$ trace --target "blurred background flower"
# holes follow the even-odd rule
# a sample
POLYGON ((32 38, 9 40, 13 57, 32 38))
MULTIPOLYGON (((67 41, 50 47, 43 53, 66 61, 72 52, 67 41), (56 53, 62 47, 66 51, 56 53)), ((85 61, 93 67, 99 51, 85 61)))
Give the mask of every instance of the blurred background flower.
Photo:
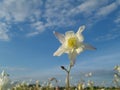
POLYGON ((0 75, 0 90, 7 90, 11 88, 11 82, 9 78, 9 75, 3 70, 1 74, 0 75))

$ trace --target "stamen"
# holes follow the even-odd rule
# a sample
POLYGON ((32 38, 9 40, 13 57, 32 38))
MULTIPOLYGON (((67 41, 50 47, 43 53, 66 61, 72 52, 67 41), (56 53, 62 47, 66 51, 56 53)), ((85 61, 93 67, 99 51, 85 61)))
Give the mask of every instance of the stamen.
POLYGON ((71 48, 76 48, 77 46, 77 39, 74 37, 72 37, 68 39, 68 47, 71 48))

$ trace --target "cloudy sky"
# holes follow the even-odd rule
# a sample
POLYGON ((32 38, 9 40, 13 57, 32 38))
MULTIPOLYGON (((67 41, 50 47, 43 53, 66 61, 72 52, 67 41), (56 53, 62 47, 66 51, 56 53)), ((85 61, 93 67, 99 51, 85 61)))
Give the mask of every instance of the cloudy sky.
POLYGON ((53 31, 58 31, 56 32, 64 33, 67 31, 72 30, 76 32, 81 25, 86 25, 86 29, 84 30, 83 34, 85 38, 85 42, 90 43, 98 49, 95 51, 86 51, 82 53, 77 58, 76 63, 72 70, 71 74, 78 74, 78 76, 81 72, 88 71, 92 71, 96 72, 100 71, 101 73, 107 71, 112 71, 115 65, 119 65, 120 63, 120 6, 120 0, 63 0, 0 0, 0 57, 0 70, 2 71, 3 69, 10 73, 11 77, 16 79, 21 78, 31 78, 40 79, 52 77, 56 77, 63 74, 64 76, 64 72, 60 68, 61 65, 68 65, 69 61, 67 55, 63 55, 60 57, 54 57, 53 54, 60 45, 59 41, 55 37, 53 34, 53 31))

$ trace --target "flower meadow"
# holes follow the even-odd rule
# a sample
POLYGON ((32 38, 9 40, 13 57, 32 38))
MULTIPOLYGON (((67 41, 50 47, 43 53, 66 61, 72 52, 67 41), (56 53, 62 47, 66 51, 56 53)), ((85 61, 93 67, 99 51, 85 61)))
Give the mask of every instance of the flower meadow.
POLYGON ((70 85, 69 89, 68 89, 64 86, 59 86, 59 82, 60 83, 57 79, 58 78, 53 77, 47 80, 47 82, 45 82, 41 83, 40 80, 34 81, 36 82, 31 83, 31 81, 12 81, 10 78, 9 74, 8 74, 4 71, 1 72, 0 77, 0 90, 120 90, 120 66, 118 65, 114 67, 114 71, 113 80, 112 86, 106 86, 106 84, 102 82, 102 85, 97 85, 97 87, 94 81, 89 79, 90 77, 94 76, 92 72, 86 73, 85 76, 87 78, 86 82, 85 80, 79 80, 76 85, 70 85))
POLYGON ((47 82, 41 83, 40 80, 36 80, 38 81, 32 83, 27 81, 12 81, 10 78, 9 74, 7 73, 3 70, 0 75, 0 90, 120 90, 120 66, 118 65, 115 66, 113 70, 114 70, 114 73, 112 83, 114 85, 110 86, 106 86, 104 83, 101 85, 97 85, 96 87, 95 81, 94 81, 88 78, 93 76, 95 75, 91 72, 87 73, 84 75, 87 79, 88 80, 79 80, 79 82, 75 82, 78 84, 72 85, 71 84, 70 76, 71 74, 71 69, 75 66, 76 58, 76 57, 84 51, 86 50, 90 50, 95 51, 96 49, 95 47, 89 44, 85 43, 84 42, 84 36, 82 34, 85 28, 85 25, 81 25, 83 26, 80 26, 77 32, 69 31, 65 32, 65 34, 62 34, 55 31, 53 32, 55 36, 59 41, 61 44, 59 48, 53 53, 53 56, 60 56, 65 53, 66 55, 67 53, 70 62, 68 66, 61 66, 61 72, 64 71, 66 76, 65 80, 65 84, 64 86, 60 86, 59 83, 58 78, 54 77, 48 79, 47 82), (54 83, 56 84, 53 84, 54 83))

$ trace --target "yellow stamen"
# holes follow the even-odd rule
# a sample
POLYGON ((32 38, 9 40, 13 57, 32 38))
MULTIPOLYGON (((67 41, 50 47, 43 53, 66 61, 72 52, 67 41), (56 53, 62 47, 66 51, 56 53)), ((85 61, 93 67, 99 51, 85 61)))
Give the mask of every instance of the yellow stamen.
POLYGON ((68 47, 71 48, 76 48, 77 46, 77 41, 76 37, 72 37, 68 39, 68 47))

